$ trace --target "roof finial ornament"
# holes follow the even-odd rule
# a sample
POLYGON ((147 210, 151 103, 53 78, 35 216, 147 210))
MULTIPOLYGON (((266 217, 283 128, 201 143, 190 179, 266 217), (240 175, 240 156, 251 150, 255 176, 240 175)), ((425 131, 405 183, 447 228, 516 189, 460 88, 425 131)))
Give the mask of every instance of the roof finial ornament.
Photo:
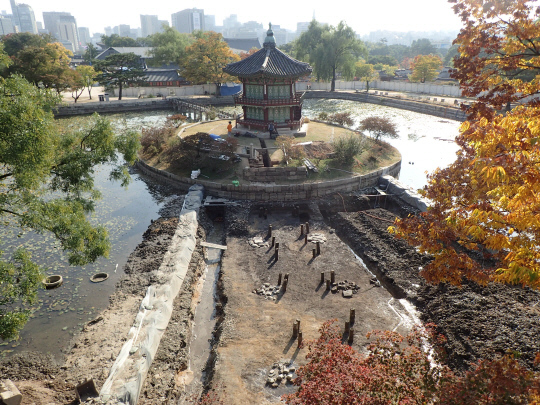
POLYGON ((266 38, 263 44, 263 47, 266 48, 270 47, 274 48, 276 44, 276 43, 272 29, 272 25, 273 24, 269 23, 269 29, 268 29, 266 38))

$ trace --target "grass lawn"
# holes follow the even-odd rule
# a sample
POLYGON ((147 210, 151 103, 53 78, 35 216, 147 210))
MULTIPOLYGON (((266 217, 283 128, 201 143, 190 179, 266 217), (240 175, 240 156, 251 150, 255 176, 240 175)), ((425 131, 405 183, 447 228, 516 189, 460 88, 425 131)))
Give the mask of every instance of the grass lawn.
MULTIPOLYGON (((362 154, 356 156, 354 162, 349 166, 341 165, 334 159, 312 160, 318 167, 319 173, 309 172, 306 182, 324 181, 334 179, 351 177, 351 175, 366 174, 379 168, 388 166, 398 161, 401 157, 399 151, 385 142, 379 142, 370 138, 366 138, 367 147, 362 154)), ((234 163, 213 158, 207 153, 201 152, 201 157, 195 161, 192 168, 180 169, 164 161, 158 156, 140 155, 147 163, 159 169, 184 177, 190 177, 192 170, 201 169, 201 179, 228 183, 233 180, 238 180, 242 184, 250 184, 242 179, 243 168, 249 165, 247 158, 242 158, 242 162, 234 163)), ((321 123, 310 122, 307 137, 296 138, 298 142, 330 142, 340 137, 350 135, 351 131, 343 128, 321 123)), ((201 132, 214 134, 227 138, 227 131, 228 119, 218 121, 208 122, 186 129, 180 136, 184 137, 201 132)), ((272 139, 265 139, 267 148, 270 148, 271 160, 276 161, 281 161, 282 151, 276 148, 276 141, 272 139)), ((260 141, 256 138, 234 137, 238 142, 238 152, 242 152, 243 147, 251 144, 260 148, 260 141)), ((303 166, 303 161, 289 162, 289 166, 303 166)), ((301 181, 280 181, 280 183, 298 183, 301 181)))

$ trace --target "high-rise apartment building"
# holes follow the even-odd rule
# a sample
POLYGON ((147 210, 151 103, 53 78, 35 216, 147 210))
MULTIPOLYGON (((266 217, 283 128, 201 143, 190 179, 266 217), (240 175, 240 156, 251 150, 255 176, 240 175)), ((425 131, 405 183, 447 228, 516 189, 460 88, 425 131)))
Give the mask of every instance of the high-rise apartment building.
POLYGON ((88 27, 80 27, 78 28, 79 38, 79 45, 82 47, 86 47, 88 43, 92 42, 89 29, 88 27))
POLYGON ((78 29, 75 17, 68 12, 43 12, 43 17, 45 28, 51 34, 60 42, 65 45, 70 42, 72 47, 66 46, 66 47, 74 52, 78 51, 80 42, 78 29))
POLYGON ((297 22, 297 31, 296 31, 298 36, 302 34, 304 32, 308 31, 309 26, 310 22, 297 22))
POLYGON ((13 24, 11 18, 6 17, 4 16, 0 16, 0 35, 5 35, 10 34, 15 32, 13 24))
POLYGON ((36 34, 38 33, 38 31, 34 13, 32 7, 27 4, 18 3, 14 0, 10 0, 13 16, 13 23, 19 28, 19 32, 28 32, 36 34))
POLYGON ((78 30, 76 24, 68 19, 61 19, 58 24, 58 31, 60 36, 59 40, 63 43, 71 42, 72 46, 72 52, 76 53, 79 49, 79 43, 78 30))
POLYGON ((157 15, 140 15, 141 25, 141 34, 143 38, 144 38, 155 33, 159 32, 159 26, 160 28, 158 17, 157 15))
POLYGON ((44 26, 47 31, 51 34, 58 40, 61 39, 59 31, 58 24, 60 21, 60 17, 69 17, 72 15, 68 12, 43 12, 43 16, 44 26))
POLYGON ((171 15, 172 25, 178 32, 183 33, 191 33, 195 31, 200 30, 205 31, 205 21, 204 10, 200 9, 193 8, 180 11, 171 15))
POLYGON ((117 27, 119 27, 119 35, 122 37, 129 37, 130 35, 131 29, 130 25, 126 24, 121 24, 117 27))
POLYGON ((205 31, 216 31, 215 15, 205 15, 204 17, 205 27, 205 31))

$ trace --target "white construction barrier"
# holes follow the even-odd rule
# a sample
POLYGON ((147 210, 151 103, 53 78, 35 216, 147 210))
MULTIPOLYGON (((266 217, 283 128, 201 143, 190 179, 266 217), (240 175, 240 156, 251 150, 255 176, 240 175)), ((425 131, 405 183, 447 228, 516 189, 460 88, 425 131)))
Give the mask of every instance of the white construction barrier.
POLYGON ((100 392, 100 400, 106 404, 137 404, 144 381, 159 346, 160 341, 171 317, 173 301, 182 287, 196 243, 196 237, 198 225, 197 215, 203 199, 203 186, 195 185, 189 188, 179 219, 178 226, 168 251, 165 255, 163 262, 155 272, 155 279, 160 280, 159 283, 149 286, 133 325, 128 334, 127 339, 110 371, 109 375, 100 392))

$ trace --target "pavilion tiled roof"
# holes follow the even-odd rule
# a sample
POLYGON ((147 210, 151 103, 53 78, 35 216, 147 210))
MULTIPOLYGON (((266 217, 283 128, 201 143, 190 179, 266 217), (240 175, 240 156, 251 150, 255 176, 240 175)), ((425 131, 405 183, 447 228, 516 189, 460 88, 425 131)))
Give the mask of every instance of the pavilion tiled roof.
POLYGON ((261 76, 277 78, 295 78, 310 74, 312 70, 311 66, 307 63, 296 60, 275 47, 275 41, 273 37, 273 33, 270 29, 262 49, 243 60, 229 64, 223 68, 224 72, 234 76, 247 78, 250 77, 261 76))

